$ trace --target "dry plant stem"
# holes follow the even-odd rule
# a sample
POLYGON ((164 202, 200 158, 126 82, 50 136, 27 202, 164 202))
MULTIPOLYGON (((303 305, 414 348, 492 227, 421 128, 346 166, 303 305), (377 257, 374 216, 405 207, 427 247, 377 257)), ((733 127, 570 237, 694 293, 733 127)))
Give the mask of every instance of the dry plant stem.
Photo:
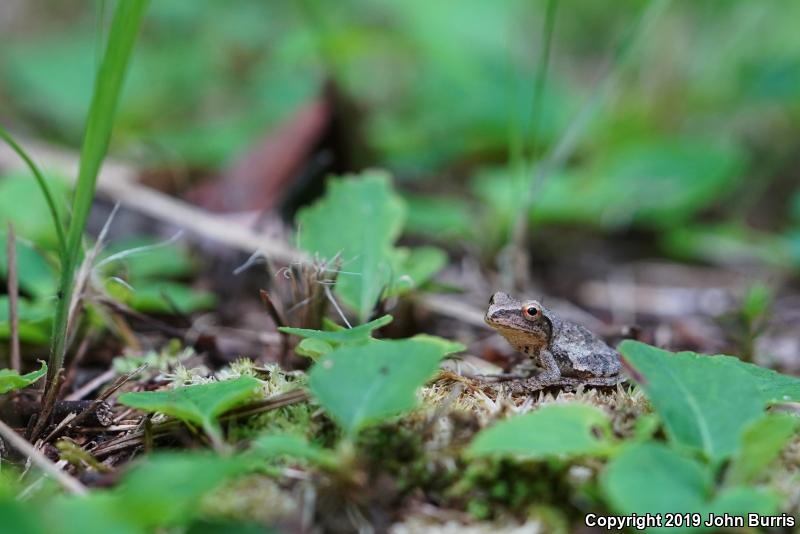
MULTIPOLYGON (((96 334, 96 329, 93 327, 89 328, 78 347, 67 371, 62 387, 66 391, 70 388, 75 378, 78 369, 90 346, 93 341, 96 334)), ((64 400, 79 400, 77 399, 70 399, 68 398, 64 400)))
POLYGON ((149 364, 145 363, 133 371, 119 377, 115 380, 113 384, 94 400, 85 410, 71 418, 65 418, 43 441, 48 442, 61 434, 69 426, 75 426, 90 415, 114 393, 121 387, 135 376, 145 369, 149 364))
POLYGON ((572 155, 596 110, 613 84, 617 70, 633 47, 632 45, 642 29, 648 25, 668 4, 670 0, 652 0, 642 13, 627 30, 618 44, 612 58, 594 82, 591 94, 567 127, 556 144, 536 168, 526 189, 513 227, 510 246, 513 259, 508 266, 516 271, 513 278, 518 284, 526 282, 529 265, 529 260, 526 247, 529 227, 529 216, 534 200, 545 182, 572 155))
MULTIPOLYGON (((161 423, 153 424, 147 417, 144 428, 105 442, 88 451, 94 456, 101 457, 142 445, 152 447, 152 441, 158 438, 169 435, 172 429, 180 427, 183 423, 174 419, 170 419, 161 423)), ((222 421, 243 417, 248 417, 253 415, 306 401, 310 397, 305 390, 293 390, 261 401, 228 413, 221 417, 222 421)))
MULTIPOLYGON (((98 182, 98 193, 119 202, 121 205, 183 228, 201 237, 213 240, 231 248, 251 254, 258 250, 271 261, 286 262, 308 262, 309 258, 305 253, 275 239, 242 226, 233 224, 221 217, 210 214, 200 209, 143 185, 136 183, 137 169, 114 160, 106 160, 98 182)), ((74 176, 78 159, 74 153, 57 149, 51 145, 37 142, 26 141, 29 150, 44 166, 58 170, 65 176, 74 176)), ((456 300, 433 295, 415 297, 416 301, 426 309, 448 317, 461 318, 459 306, 450 307, 444 302, 456 300)), ((315 305, 306 306, 306 315, 297 322, 304 327, 314 328, 313 319, 320 316, 318 309, 325 306, 324 290, 317 283, 312 298, 307 299, 315 305)), ((19 169, 23 168, 9 149, 0 144, 0 169, 19 169)), ((483 326, 482 312, 478 311, 469 319, 471 324, 483 326)), ((326 281, 335 282, 337 272, 328 270, 326 281)), ((302 271, 298 269, 297 274, 302 277, 302 271)))
POLYGON ((8 222, 7 245, 7 289, 9 304, 10 344, 10 367, 18 372, 21 370, 21 355, 19 335, 18 296, 18 285, 16 251, 16 241, 13 223, 8 222))
MULTIPOLYGON (((261 289, 259 292, 260 297, 270 316, 277 327, 288 326, 285 319, 276 307, 269 294, 266 290, 261 289)), ((282 368, 287 368, 288 364, 289 345, 290 345, 289 335, 283 332, 279 332, 281 344, 280 347, 280 352, 279 363, 282 368)))
POLYGON ((0 434, 13 447, 25 455, 35 464, 46 473, 51 476, 69 492, 78 495, 84 495, 88 494, 87 488, 76 479, 60 469, 42 453, 8 426, 4 422, 0 420, 0 434))
POLYGON ((146 315, 131 308, 122 303, 107 297, 97 297, 92 300, 122 315, 123 315, 147 325, 157 330, 167 336, 186 341, 187 333, 185 329, 180 329, 146 315))
POLYGON ((113 379, 116 373, 113 369, 109 369, 85 384, 79 389, 64 398, 66 400, 73 401, 82 399, 90 393, 107 382, 113 379))
MULTIPOLYGON (((106 160, 97 182, 97 192, 129 208, 182 228, 199 236, 248 253, 258 251, 273 260, 286 263, 310 260, 306 254, 266 234, 238 224, 233 224, 223 216, 216 215, 136 182, 139 171, 134 167, 112 160, 106 160)), ((43 167, 50 168, 67 177, 75 177, 79 160, 74 152, 61 150, 49 144, 25 140, 27 149, 43 167)), ((9 147, 0 145, 0 168, 18 170, 26 168, 9 147)))

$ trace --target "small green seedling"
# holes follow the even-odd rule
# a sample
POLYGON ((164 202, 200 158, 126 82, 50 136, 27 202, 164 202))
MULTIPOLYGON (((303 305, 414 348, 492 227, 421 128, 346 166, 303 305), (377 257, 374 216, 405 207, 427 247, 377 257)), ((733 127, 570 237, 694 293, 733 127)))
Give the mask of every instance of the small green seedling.
POLYGON ((20 375, 16 370, 8 369, 4 369, 0 370, 0 395, 8 392, 23 388, 35 382, 44 376, 47 372, 47 364, 41 361, 41 369, 28 373, 24 375, 20 375))
POLYGON ((613 449, 614 444, 611 438, 611 430, 608 418, 601 409, 589 405, 574 403, 572 404, 549 404, 529 413, 510 418, 481 431, 473 440, 468 449, 470 454, 476 456, 494 456, 505 455, 528 459, 555 458, 571 458, 581 456, 603 456, 613 449))
POLYGON ((231 409, 256 399, 260 396, 260 382, 253 377, 243 376, 236 379, 182 387, 170 390, 145 392, 132 392, 121 395, 118 400, 122 404, 148 412, 159 412, 201 427, 206 433, 217 450, 223 451, 227 449, 222 438, 222 433, 217 420, 220 415, 231 409))

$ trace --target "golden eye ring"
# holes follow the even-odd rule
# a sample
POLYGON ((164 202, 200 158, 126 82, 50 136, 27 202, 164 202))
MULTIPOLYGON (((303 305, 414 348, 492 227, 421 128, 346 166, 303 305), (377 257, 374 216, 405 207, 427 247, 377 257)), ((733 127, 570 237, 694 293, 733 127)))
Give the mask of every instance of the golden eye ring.
POLYGON ((533 305, 525 305, 522 309, 522 313, 524 317, 528 320, 532 321, 537 319, 540 314, 540 310, 537 306, 533 305))

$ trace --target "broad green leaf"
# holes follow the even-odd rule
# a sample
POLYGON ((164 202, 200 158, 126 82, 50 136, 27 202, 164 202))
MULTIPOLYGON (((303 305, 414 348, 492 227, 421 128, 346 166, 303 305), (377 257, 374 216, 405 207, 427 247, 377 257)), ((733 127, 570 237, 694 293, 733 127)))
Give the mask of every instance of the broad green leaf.
POLYGON ((127 473, 116 492, 119 500, 116 512, 126 518, 129 523, 152 529, 157 526, 173 526, 183 524, 188 520, 199 515, 202 511, 197 508, 202 497, 228 480, 247 471, 251 464, 245 457, 222 457, 208 453, 175 452, 150 455, 127 473))
POLYGON ((661 236, 661 246, 670 254, 683 259, 698 260, 724 265, 739 264, 763 264, 783 269, 800 267, 800 251, 793 244, 791 238, 757 230, 739 222, 732 222, 723 224, 687 225, 672 229, 661 236))
POLYGON ((326 342, 332 344, 346 344, 361 343, 370 339, 373 331, 378 329, 392 322, 393 318, 390 314, 384 316, 364 324, 356 326, 352 328, 345 328, 333 331, 327 331, 289 327, 279 327, 279 331, 285 333, 309 339, 326 342))
POLYGON ((677 226, 699 210, 715 202, 740 179, 743 166, 742 151, 737 147, 706 139, 683 138, 665 139, 652 138, 614 146, 613 150, 601 155, 591 168, 582 173, 569 176, 562 180, 550 180, 544 185, 532 215, 538 220, 575 222, 576 219, 607 225, 628 224, 633 221, 645 225, 659 228, 677 226))
POLYGON ((721 356, 729 361, 730 365, 738 366, 748 373, 754 382, 764 402, 769 404, 777 402, 784 402, 789 401, 800 402, 800 378, 782 374, 770 369, 747 363, 742 362, 735 358, 721 356))
POLYGON ((413 234, 419 234, 437 240, 444 240, 470 237, 475 234, 477 230, 474 216, 469 205, 457 198, 407 195, 402 196, 408 205, 408 218, 406 232, 413 234))
POLYGON ((353 434, 364 425, 415 408, 417 401, 415 393, 435 372, 444 353, 442 346, 426 341, 408 339, 395 341, 376 341, 363 345, 353 346, 345 345, 329 353, 314 365, 309 374, 309 386, 313 394, 324 408, 349 434, 353 434))
POLYGON ((114 273, 123 269, 129 281, 136 281, 145 278, 174 278, 190 276, 194 271, 194 265, 186 247, 175 243, 166 243, 155 238, 142 238, 130 239, 110 245, 101 259, 101 261, 112 256, 120 258, 106 264, 106 272, 114 273))
POLYGON ((800 397, 800 380, 786 377, 727 356, 705 356, 690 352, 672 353, 638 342, 627 340, 620 345, 619 350, 634 369, 634 378, 638 380, 655 408, 663 420, 670 439, 680 444, 701 450, 709 459, 721 460, 733 453, 738 446, 741 433, 747 425, 761 417, 768 401, 777 395, 793 398, 800 397))
MULTIPOLYGON (((708 513, 745 515, 749 512, 764 513, 775 512, 777 501, 773 495, 753 489, 741 487, 732 488, 715 496, 710 468, 661 444, 651 442, 627 445, 609 464, 601 476, 601 487, 607 501, 612 509, 621 514, 631 514, 698 513, 703 515, 703 522, 708 513)), ((659 528, 647 531, 680 531, 685 532, 703 530, 699 528, 672 529, 659 528)))
POLYGON ((71 496, 59 496, 49 501, 43 515, 43 520, 48 525, 47 532, 59 532, 59 534, 103 534, 111 532, 122 534, 142 534, 146 532, 145 528, 133 518, 129 518, 124 510, 124 506, 117 492, 100 490, 81 497, 71 496), (69 517, 69 522, 63 519, 69 517))
MULTIPOLYGON (((46 298, 53 297, 56 293, 56 273, 53 267, 42 254, 22 238, 16 237, 16 251, 17 273, 20 290, 35 298, 46 298)), ((4 228, 0 230, 0 278, 6 279, 8 266, 7 249, 7 235, 4 228)))
POLYGON ((726 476, 726 484, 743 484, 754 482, 778 456, 783 448, 796 433, 800 427, 800 419, 790 414, 778 413, 768 414, 748 425, 742 434, 740 447, 733 457, 726 476))
MULTIPOLYGON (((611 228, 641 226, 663 229, 678 227, 698 211, 717 202, 741 177, 743 165, 741 150, 734 146, 702 139, 679 138, 675 139, 648 139, 616 145, 585 165, 556 172, 542 185, 530 214, 532 223, 581 224, 611 228)), ((489 208, 487 225, 500 234, 508 228, 519 208, 529 186, 528 177, 521 179, 505 167, 485 170, 479 174, 473 184, 473 191, 489 208)))
POLYGON ((9 533, 38 534, 47 534, 48 531, 42 523, 38 508, 31 503, 26 501, 20 501, 10 496, 2 496, 0 499, 0 515, 3 519, 3 529, 9 533))
POLYGON ((445 356, 465 351, 466 347, 462 343, 456 342, 437 336, 426 334, 416 334, 410 338, 410 339, 422 342, 431 343, 439 347, 443 355, 445 356))
MULTIPOLYGON (((47 204, 34 178, 24 173, 6 174, 0 181, 0 228, 3 232, 3 248, 5 248, 5 233, 9 221, 13 223, 18 238, 27 239, 39 248, 49 250, 57 250, 58 246, 57 236, 47 204)), ((54 197, 54 201, 64 206, 67 201, 69 190, 63 181, 46 177, 48 186, 54 197)), ((61 213, 66 213, 65 206, 61 213)))
POLYGON ((430 279, 447 264, 447 255, 440 249, 433 247, 418 247, 413 249, 403 248, 395 249, 394 256, 395 272, 400 274, 387 289, 385 296, 401 295, 419 287, 430 279))
POLYGON ((314 204, 301 210, 297 217, 299 246, 310 254, 331 260, 339 255, 341 264, 335 290, 337 295, 343 302, 356 311, 360 321, 364 322, 372 311, 385 287, 390 284, 397 273, 393 272, 393 245, 402 230, 405 216, 405 208, 401 199, 392 189, 389 175, 384 171, 372 170, 359 175, 330 181, 325 196, 314 204))
POLYGON ((587 405, 574 403, 572 404, 548 404, 532 412, 499 422, 479 433, 469 446, 469 452, 474 455, 482 456, 491 455, 511 455, 525 458, 570 457, 599 454, 604 454, 611 446, 610 436, 611 432, 608 417, 601 409, 587 405))
POLYGON ((213 520, 201 519, 189 525, 185 531, 184 529, 185 534, 283 534, 283 531, 267 527, 260 523, 248 523, 238 522, 231 520, 213 520))
POLYGON ((252 377, 243 376, 236 379, 182 387, 169 390, 125 393, 118 398, 119 403, 148 412, 161 412, 186 422, 197 424, 211 434, 219 436, 219 429, 216 422, 218 416, 235 407, 255 399, 259 396, 260 381, 252 377))
POLYGON ((308 357, 315 360, 326 354, 334 349, 333 345, 325 341, 311 338, 307 338, 302 340, 295 348, 295 353, 302 356, 308 357))
POLYGON ((143 534, 173 527, 179 527, 202 515, 201 499, 224 482, 251 469, 251 462, 245 457, 221 457, 206 453, 186 452, 169 452, 150 455, 129 467, 120 484, 111 490, 95 490, 87 496, 59 496, 47 502, 47 506, 41 507, 40 515, 47 528, 43 531, 70 534, 103 534, 111 532, 123 534, 143 534))
MULTIPOLYGON (((43 300, 32 303, 24 298, 19 298, 18 303, 19 333, 21 342, 36 344, 46 344, 50 338, 51 322, 53 310, 49 301, 43 300)), ((10 335, 9 314, 9 302, 7 296, 0 296, 0 339, 8 339, 10 335)))
POLYGON ((206 291, 198 290, 177 282, 153 280, 145 280, 141 282, 134 282, 133 291, 111 280, 107 285, 108 290, 117 298, 127 303, 133 308, 142 312, 172 314, 177 311, 185 313, 212 308, 216 301, 216 296, 212 293, 206 291))
POLYGON ((622 452, 609 463, 601 477, 601 482, 606 498, 615 510, 625 513, 648 512, 652 514, 661 513, 700 512, 700 508, 711 493, 713 488, 712 479, 707 469, 698 462, 663 445, 651 442, 631 445, 624 448, 622 452))
POLYGON ((335 467, 338 463, 336 455, 332 452, 312 444, 302 437, 284 434, 267 434, 256 438, 251 447, 251 451, 261 458, 275 458, 285 456, 307 460, 324 467, 335 467))
POLYGON ((17 371, 10 369, 0 369, 0 394, 26 387, 35 382, 45 375, 47 371, 47 364, 42 361, 40 369, 20 376, 17 371))

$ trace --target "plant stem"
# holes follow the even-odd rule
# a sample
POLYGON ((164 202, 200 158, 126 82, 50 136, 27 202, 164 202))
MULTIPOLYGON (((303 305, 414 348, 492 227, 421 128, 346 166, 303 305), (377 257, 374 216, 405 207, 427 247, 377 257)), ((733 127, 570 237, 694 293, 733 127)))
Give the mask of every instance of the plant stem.
POLYGON ((9 304, 10 353, 10 367, 18 372, 21 370, 21 361, 19 331, 18 304, 18 289, 15 233, 13 224, 9 221, 7 236, 7 289, 9 304))
MULTIPOLYGON (((69 320, 69 309, 75 282, 75 271, 80 261, 84 231, 94 196, 98 172, 107 152, 115 114, 125 75, 136 38, 148 0, 126 0, 119 3, 115 11, 103 60, 97 75, 81 148, 78 177, 73 198, 72 214, 66 238, 66 248, 62 263, 58 297, 55 313, 43 414, 53 405, 56 395, 55 380, 62 368, 66 349, 67 327, 69 320)), ((41 430, 45 421, 40 416, 33 433, 35 437, 41 430)))
POLYGON ((510 264, 514 272, 514 278, 518 284, 526 278, 529 266, 529 260, 526 250, 529 226, 529 217, 534 200, 542 185, 556 170, 560 168, 575 149, 592 117, 612 85, 618 70, 628 57, 643 29, 647 27, 668 5, 669 0, 651 0, 641 14, 628 28, 620 40, 607 66, 596 79, 591 94, 561 135, 558 141, 540 161, 529 180, 515 220, 510 245, 513 258, 510 264))
POLYGON ((35 178, 48 206, 56 232, 59 246, 59 259, 63 262, 66 250, 66 245, 63 227, 63 219, 59 211, 58 207, 43 175, 40 170, 26 152, 22 148, 4 128, 0 125, 0 136, 19 156, 25 163, 35 178))

